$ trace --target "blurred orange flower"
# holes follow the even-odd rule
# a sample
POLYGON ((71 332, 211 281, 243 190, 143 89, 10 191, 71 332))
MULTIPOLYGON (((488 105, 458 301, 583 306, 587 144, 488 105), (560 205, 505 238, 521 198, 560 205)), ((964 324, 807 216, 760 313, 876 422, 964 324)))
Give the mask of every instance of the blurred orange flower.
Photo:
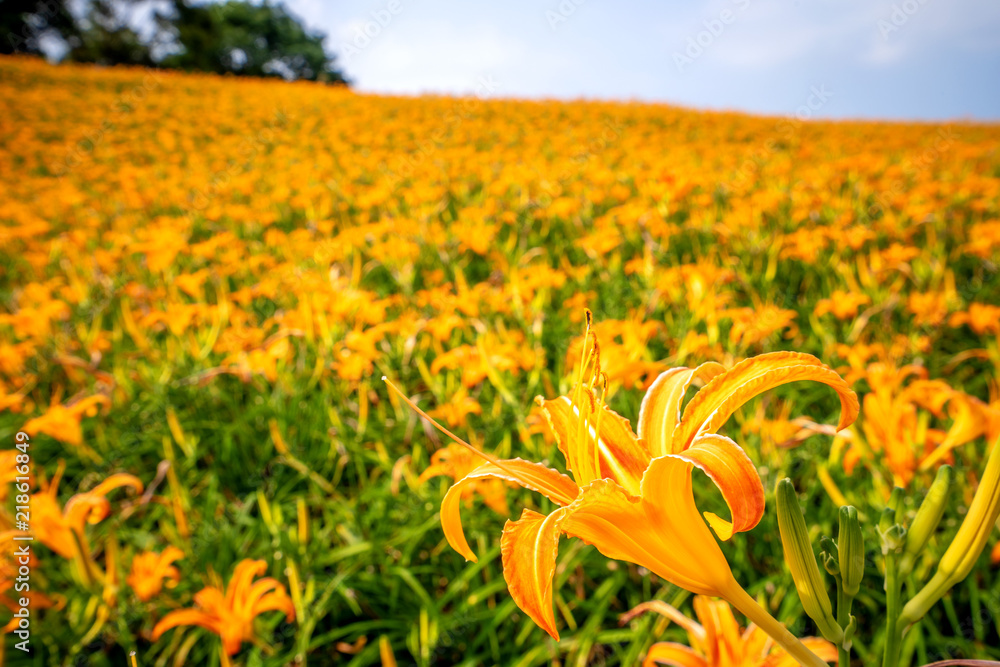
POLYGON ((818 318, 830 312, 839 320, 848 320, 855 317, 860 306, 870 303, 871 299, 867 295, 839 290, 834 290, 830 297, 819 300, 813 312, 818 318))
POLYGON ((184 553, 176 547, 168 546, 162 553, 158 553, 149 551, 138 554, 132 560, 131 571, 126 581, 141 601, 148 601, 162 590, 164 579, 169 579, 175 586, 181 579, 180 571, 171 563, 184 557, 184 553))
POLYGON ((423 471, 418 480, 421 484, 434 476, 446 475, 456 481, 471 478, 462 492, 462 498, 470 507, 473 498, 478 493, 488 507, 505 516, 509 513, 506 498, 507 489, 511 484, 486 474, 481 480, 475 481, 474 471, 484 463, 482 458, 460 445, 453 443, 435 452, 431 458, 431 465, 423 471))
POLYGON ((117 473, 110 476, 89 491, 79 493, 69 498, 61 509, 57 497, 60 477, 58 473, 49 484, 42 484, 40 491, 32 496, 32 510, 31 531, 37 539, 64 558, 89 557, 89 549, 85 531, 85 525, 98 523, 108 516, 111 510, 111 504, 106 497, 111 490, 127 486, 138 492, 143 491, 143 484, 137 477, 126 473, 117 473))
MULTIPOLYGON (((621 617, 622 624, 644 613, 652 611, 663 615, 687 631, 689 646, 671 642, 653 643, 645 657, 642 667, 652 667, 663 664, 678 667, 797 667, 799 661, 775 644, 759 627, 752 625, 744 629, 740 627, 729 604, 703 596, 695 596, 693 602, 695 613, 701 624, 690 619, 677 609, 662 601, 652 601, 640 604, 621 617)), ((838 653, 836 647, 822 638, 801 638, 802 643, 825 662, 837 661, 838 653)))
POLYGON ((81 400, 69 406, 56 404, 50 407, 42 416, 31 419, 21 429, 32 436, 38 433, 43 433, 67 444, 78 446, 83 444, 83 436, 81 426, 83 416, 94 416, 97 412, 97 405, 110 405, 110 400, 104 395, 95 395, 81 400))
POLYGON ((244 559, 236 565, 233 575, 225 591, 210 585, 195 594, 194 599, 197 608, 172 611, 157 623, 153 630, 152 639, 156 642, 166 631, 179 626, 198 626, 217 634, 221 638, 225 652, 230 656, 236 654, 244 641, 255 640, 254 620, 258 615, 271 611, 284 611, 288 623, 295 619, 294 606, 283 585, 275 579, 269 577, 253 580, 267 571, 267 564, 261 560, 244 559))

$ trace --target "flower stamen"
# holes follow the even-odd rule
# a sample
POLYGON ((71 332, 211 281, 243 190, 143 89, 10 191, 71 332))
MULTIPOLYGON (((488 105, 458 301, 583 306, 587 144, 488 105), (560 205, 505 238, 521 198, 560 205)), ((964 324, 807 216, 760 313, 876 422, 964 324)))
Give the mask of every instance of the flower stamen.
POLYGON ((522 476, 505 464, 498 458, 481 450, 462 439, 440 424, 421 409, 412 401, 401 392, 392 381, 385 376, 382 376, 382 380, 412 409, 418 414, 432 424, 435 428, 458 444, 464 447, 486 461, 496 466, 511 475, 516 479, 521 479, 522 476))

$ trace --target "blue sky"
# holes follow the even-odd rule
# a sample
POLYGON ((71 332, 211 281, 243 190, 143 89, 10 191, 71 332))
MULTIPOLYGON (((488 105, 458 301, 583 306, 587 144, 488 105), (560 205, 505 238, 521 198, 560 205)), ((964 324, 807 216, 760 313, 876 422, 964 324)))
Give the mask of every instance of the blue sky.
POLYGON ((656 2, 593 0, 513 0, 488 2, 475 0, 285 0, 292 11, 328 35, 327 43, 359 90, 384 93, 472 93, 488 88, 502 97, 632 99, 667 102, 696 108, 729 109, 784 115, 797 113, 836 118, 942 119, 969 118, 1000 120, 1000 2, 993 0, 707 0, 656 2))

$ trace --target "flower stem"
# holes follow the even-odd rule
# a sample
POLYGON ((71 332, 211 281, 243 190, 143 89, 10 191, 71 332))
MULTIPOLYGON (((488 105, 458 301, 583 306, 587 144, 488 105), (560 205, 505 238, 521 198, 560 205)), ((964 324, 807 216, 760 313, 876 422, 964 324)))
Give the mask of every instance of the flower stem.
MULTIPOLYGON (((846 630, 849 626, 850 622, 850 614, 853 601, 853 597, 846 594, 839 582, 838 576, 838 593, 837 616, 838 624, 846 630)), ((844 642, 838 648, 838 667, 850 667, 850 649, 843 646, 849 642, 844 642)))
POLYGON ((782 624, 772 616, 753 599, 744 589, 734 582, 730 588, 723 597, 768 635, 802 666, 809 667, 827 667, 827 663, 811 651, 782 624))
POLYGON ((902 636, 902 632, 898 625, 901 609, 901 582, 898 576, 898 565, 899 555, 891 551, 885 556, 886 562, 886 572, 885 585, 887 598, 886 615, 886 638, 883 657, 883 667, 897 667, 899 662, 899 655, 902 636))
POLYGON ((72 543, 74 551, 74 556, 85 588, 90 589, 93 587, 95 580, 95 575, 92 568, 90 555, 83 538, 74 530, 70 530, 73 539, 72 543))

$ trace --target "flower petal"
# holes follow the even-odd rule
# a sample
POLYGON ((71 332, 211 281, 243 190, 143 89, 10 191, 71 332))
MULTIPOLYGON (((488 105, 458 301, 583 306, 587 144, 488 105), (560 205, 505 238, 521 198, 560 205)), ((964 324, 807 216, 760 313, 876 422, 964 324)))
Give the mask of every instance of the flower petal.
POLYGON ((640 615, 649 612, 655 612, 667 618, 687 631, 689 635, 699 640, 704 640, 705 631, 703 627, 674 607, 661 600, 650 600, 637 605, 622 615, 619 620, 619 624, 623 625, 640 615))
MULTIPOLYGON (((572 471, 578 484, 583 485, 597 479, 613 479, 634 494, 638 493, 639 484, 650 459, 647 451, 634 433, 628 420, 603 405, 600 409, 604 411, 598 416, 595 408, 584 408, 588 413, 588 422, 584 437, 580 439, 580 409, 574 405, 569 397, 562 396, 554 400, 535 399, 542 408, 559 447, 566 458, 568 470, 572 471), (601 470, 595 471, 594 460, 596 446, 601 470), (600 421, 600 438, 596 440, 596 423, 600 421)), ((581 394, 584 406, 597 406, 591 390, 582 389, 581 394)))
MULTIPOLYGON (((825 639, 812 637, 807 637, 800 639, 803 645, 818 656, 822 660, 826 662, 835 662, 838 658, 838 653, 836 647, 825 639)), ((761 663, 761 667, 796 667, 799 663, 791 656, 779 648, 775 648, 769 656, 761 663)))
POLYGON ((693 444, 683 452, 673 455, 696 466, 708 475, 722 494, 731 512, 732 521, 728 521, 710 512, 703 513, 706 519, 721 540, 729 540, 735 532, 743 532, 754 528, 763 516, 765 505, 765 492, 758 473, 753 463, 742 448, 730 438, 716 434, 708 434, 696 438, 693 444))
POLYGON ((681 418, 681 408, 685 393, 693 380, 697 377, 707 381, 726 370, 722 365, 714 362, 708 362, 693 369, 681 367, 670 369, 660 374, 647 391, 641 404, 637 426, 639 438, 645 441, 652 457, 657 457, 677 452, 672 450, 673 433, 681 418))
POLYGON ((572 479, 543 465, 519 459, 502 460, 503 468, 491 463, 485 463, 451 486, 442 501, 441 510, 442 529, 450 545, 468 560, 476 562, 476 557, 467 543, 461 523, 460 511, 462 491, 465 486, 473 481, 485 479, 500 479, 514 482, 533 491, 541 493, 557 504, 565 506, 573 502, 579 493, 579 489, 572 479))
POLYGON ((153 630, 152 639, 155 643, 167 630, 180 626, 198 626, 214 632, 219 632, 219 623, 217 618, 196 609, 182 609, 169 612, 156 624, 153 630))
POLYGON ((919 470, 927 470, 939 464, 944 457, 953 449, 987 433, 990 423, 989 407, 979 399, 957 392, 953 392, 948 403, 948 414, 953 422, 942 442, 920 462, 919 470))
POLYGON ((692 649, 684 645, 670 642, 659 642, 650 647, 643 662, 643 667, 656 667, 660 665, 673 665, 677 667, 709 667, 708 663, 692 649))
POLYGON ((454 476, 455 465, 447 463, 436 463, 427 467, 418 478, 417 483, 422 484, 434 477, 439 476, 454 476))
POLYGON ((556 510, 547 517, 525 509, 520 520, 507 523, 501 543, 505 575, 515 602, 552 636, 557 637, 552 614, 551 578, 555 565, 558 536, 564 533, 594 546, 606 557, 634 563, 649 569, 670 582, 694 592, 709 595, 725 595, 735 583, 729 566, 718 544, 694 504, 691 485, 691 463, 676 457, 662 457, 653 461, 643 481, 644 491, 650 491, 649 498, 630 496, 612 480, 596 480, 581 490, 579 495, 570 505, 556 510))
POLYGON ((251 618, 268 611, 280 611, 284 612, 288 622, 292 622, 295 618, 295 610, 292 600, 282 587, 274 592, 264 595, 254 602, 251 612, 251 618))
POLYGON ((83 531, 85 523, 96 524, 108 516, 111 507, 110 503, 104 496, 87 493, 83 493, 71 497, 67 502, 64 508, 65 523, 78 531, 83 531))
POLYGON ((733 664, 740 664, 740 650, 744 645, 743 637, 730 605, 723 600, 717 600, 702 596, 696 596, 693 601, 695 613, 704 627, 705 635, 703 644, 706 658, 710 665, 733 664))
POLYGON ((252 587, 253 579, 267 572, 267 563, 262 560, 244 559, 237 564, 226 590, 226 606, 230 608, 234 607, 237 601, 245 600, 252 587))
POLYGON ((126 473, 117 473, 111 475, 91 490, 89 493, 100 496, 104 496, 112 490, 120 487, 127 486, 131 487, 137 494, 143 492, 143 483, 136 476, 126 473))
POLYGON ((558 509, 547 516, 525 509, 519 520, 506 522, 501 539, 501 552, 504 576, 510 593, 516 604, 538 625, 554 638, 559 639, 553 612, 552 589, 560 532, 560 525, 564 517, 565 509, 558 509))
POLYGON ((860 409, 857 397, 840 375, 811 355, 793 352, 776 352, 761 355, 744 360, 725 373, 718 375, 694 396, 685 409, 680 423, 674 434, 673 451, 680 451, 689 447, 697 436, 706 433, 713 433, 722 426, 736 409, 751 398, 780 385, 803 380, 814 380, 831 386, 838 393, 841 404, 841 415, 838 430, 845 428, 855 420, 860 409))
POLYGON ((594 546, 606 557, 634 563, 647 568, 670 582, 696 593, 718 595, 732 584, 732 574, 719 546, 694 505, 691 487, 691 463, 670 457, 653 460, 642 483, 644 491, 642 498, 631 497, 619 486, 609 480, 598 480, 583 489, 578 499, 568 507, 563 526, 564 533, 594 546), (646 498, 650 487, 654 491, 646 498))

